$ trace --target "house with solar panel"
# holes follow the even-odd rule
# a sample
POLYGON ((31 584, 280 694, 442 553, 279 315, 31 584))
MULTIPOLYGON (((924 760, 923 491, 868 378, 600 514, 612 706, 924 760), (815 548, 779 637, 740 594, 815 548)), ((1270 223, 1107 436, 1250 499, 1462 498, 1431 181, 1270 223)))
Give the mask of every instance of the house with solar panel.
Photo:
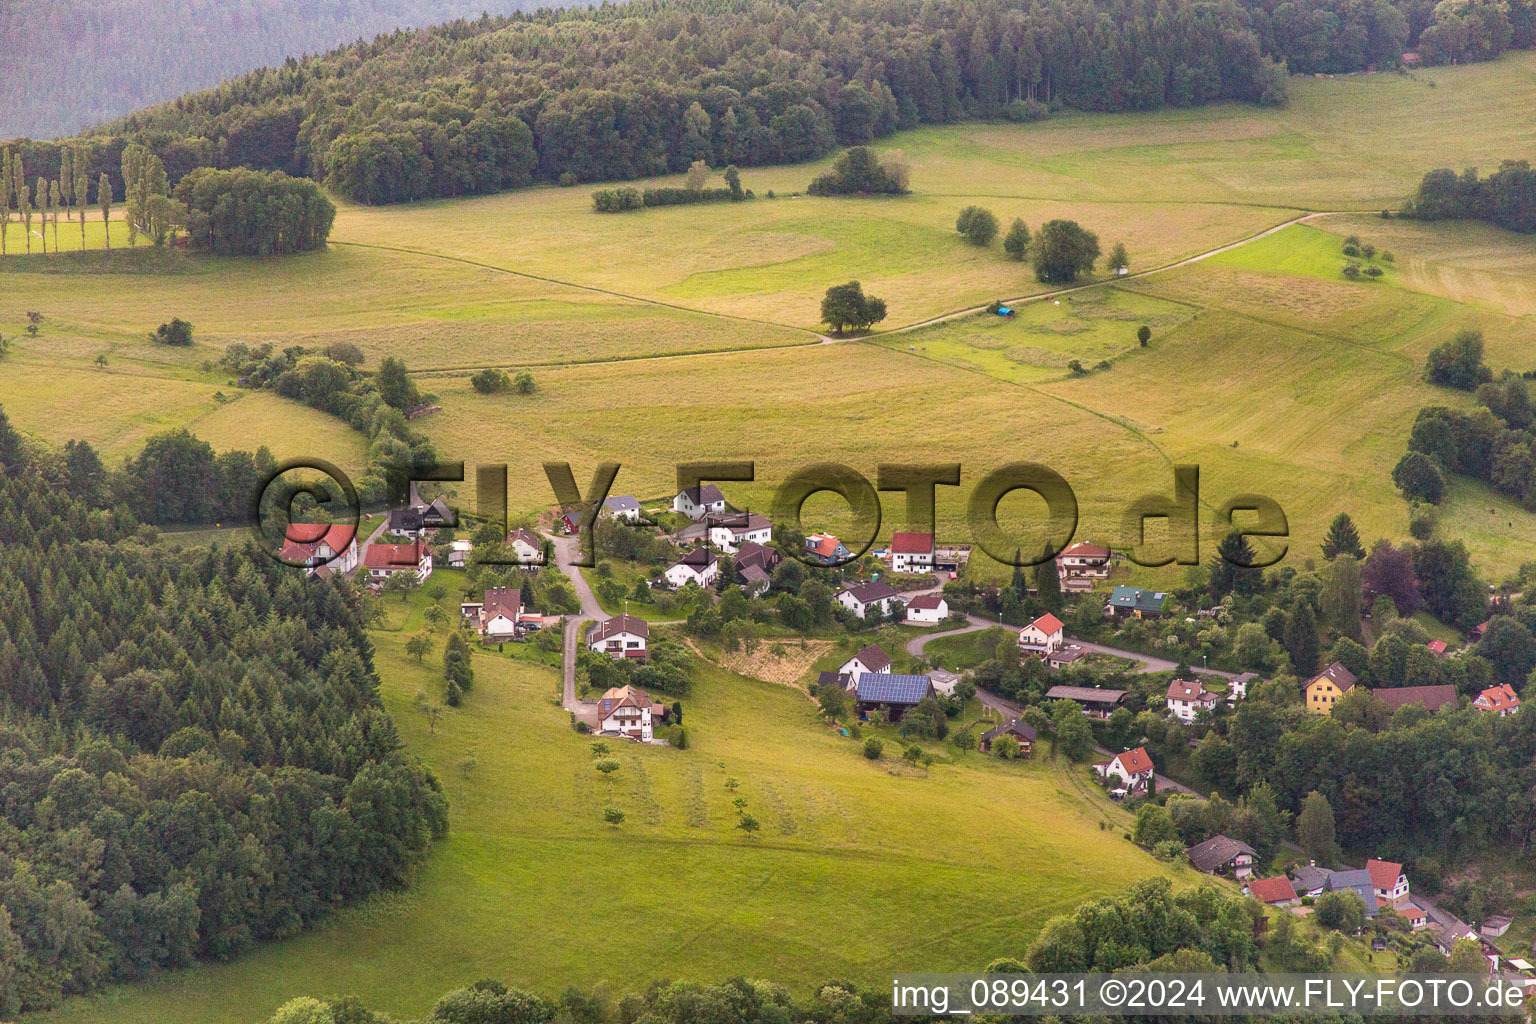
POLYGON ((870 711, 880 709, 888 722, 898 722, 905 712, 927 697, 934 695, 935 691, 929 676, 872 672, 861 675, 853 685, 858 711, 861 717, 866 717, 870 711))

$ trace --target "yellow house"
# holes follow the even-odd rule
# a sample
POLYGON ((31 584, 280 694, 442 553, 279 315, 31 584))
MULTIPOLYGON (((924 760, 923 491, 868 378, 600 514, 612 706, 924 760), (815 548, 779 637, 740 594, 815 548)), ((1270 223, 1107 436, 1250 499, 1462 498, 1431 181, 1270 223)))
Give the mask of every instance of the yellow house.
POLYGON ((1330 714, 1339 698, 1355 686, 1357 680, 1350 671, 1339 663, 1334 662, 1304 686, 1304 695, 1305 707, 1309 712, 1317 714, 1330 714))

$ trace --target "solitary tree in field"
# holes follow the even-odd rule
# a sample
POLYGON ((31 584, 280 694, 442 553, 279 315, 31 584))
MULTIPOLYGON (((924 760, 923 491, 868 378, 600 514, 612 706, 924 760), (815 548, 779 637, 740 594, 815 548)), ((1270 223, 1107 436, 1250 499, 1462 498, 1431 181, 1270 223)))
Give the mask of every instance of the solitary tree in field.
POLYGON ((1129 269, 1128 256, 1123 242, 1117 242, 1112 249, 1109 261, 1110 269, 1117 274, 1123 269, 1129 269))
POLYGON ((956 230, 974 245, 985 247, 993 241, 998 231, 998 223, 994 214, 989 210, 975 205, 964 207, 957 216, 956 230))
POLYGON ((1143 324, 1137 329, 1137 338, 1141 347, 1147 347, 1151 337, 1152 333, 1149 325, 1143 324))
POLYGON ((1348 514, 1341 511, 1332 521, 1322 544, 1322 550, 1325 558, 1331 561, 1341 554, 1350 555, 1357 559, 1364 559, 1366 554, 1361 543, 1357 528, 1348 514))
POLYGON ((1003 240, 1003 248, 1008 257, 1013 260, 1022 262, 1027 258, 1030 241, 1030 233, 1022 219, 1016 218, 1012 223, 1003 240))
POLYGON ((829 288, 824 297, 821 307, 822 318, 836 333, 841 333, 847 328, 863 330, 883 320, 886 315, 885 302, 881 299, 865 295, 858 280, 829 288))
POLYGON ((1082 274, 1091 272, 1100 254, 1099 242, 1095 234, 1084 229, 1074 221, 1056 219, 1043 224, 1033 246, 1034 268, 1038 280, 1045 283, 1069 283, 1082 274))
POLYGON ((74 188, 73 198, 80 225, 81 237, 81 252, 86 249, 85 213, 89 200, 89 177, 84 173, 83 150, 77 149, 74 160, 76 171, 73 184, 74 188))
POLYGON ((110 253, 110 219, 113 197, 111 181, 104 171, 99 177, 97 201, 102 215, 104 227, 105 248, 110 253))

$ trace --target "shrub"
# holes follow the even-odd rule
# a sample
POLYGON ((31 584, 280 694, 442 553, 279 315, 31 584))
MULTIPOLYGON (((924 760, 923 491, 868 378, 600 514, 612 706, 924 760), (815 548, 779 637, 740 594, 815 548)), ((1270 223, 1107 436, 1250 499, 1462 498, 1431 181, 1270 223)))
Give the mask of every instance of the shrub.
POLYGON ((160 344, 181 347, 186 347, 193 344, 193 329, 190 323, 179 318, 173 318, 170 322, 161 324, 151 335, 151 339, 160 344))
POLYGON ((492 366, 476 373, 469 380, 476 391, 483 394, 494 394, 508 390, 511 386, 511 380, 505 372, 492 366))
POLYGON ((998 232, 998 223, 994 214, 984 208, 972 205, 961 209, 956 221, 956 230, 966 238, 971 244, 984 247, 991 244, 998 232))
POLYGON ((904 163, 894 154, 879 159, 865 146, 853 146, 840 155, 829 172, 814 179, 806 189, 809 194, 819 196, 872 194, 905 195, 908 191, 908 172, 904 163))
POLYGON ((1152 335, 1151 329, 1148 325, 1144 324, 1137 329, 1137 338, 1142 348, 1147 346, 1152 335))
POLYGON ((882 756, 883 750, 883 743, 878 737, 869 737, 864 741, 863 750, 864 756, 868 759, 873 760, 877 760, 882 756))

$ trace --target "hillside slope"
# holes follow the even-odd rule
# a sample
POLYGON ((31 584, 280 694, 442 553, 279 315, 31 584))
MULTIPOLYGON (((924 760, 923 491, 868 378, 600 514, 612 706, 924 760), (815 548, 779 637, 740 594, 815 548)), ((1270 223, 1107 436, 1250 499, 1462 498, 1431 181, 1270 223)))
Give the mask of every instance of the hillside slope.
POLYGON ((187 0, 173 4, 141 0, 64 0, 45 4, 0 3, 0 45, 8 56, 0 65, 0 138, 61 136, 264 66, 402 27, 415 27, 483 13, 502 14, 533 5, 521 0, 187 0))

